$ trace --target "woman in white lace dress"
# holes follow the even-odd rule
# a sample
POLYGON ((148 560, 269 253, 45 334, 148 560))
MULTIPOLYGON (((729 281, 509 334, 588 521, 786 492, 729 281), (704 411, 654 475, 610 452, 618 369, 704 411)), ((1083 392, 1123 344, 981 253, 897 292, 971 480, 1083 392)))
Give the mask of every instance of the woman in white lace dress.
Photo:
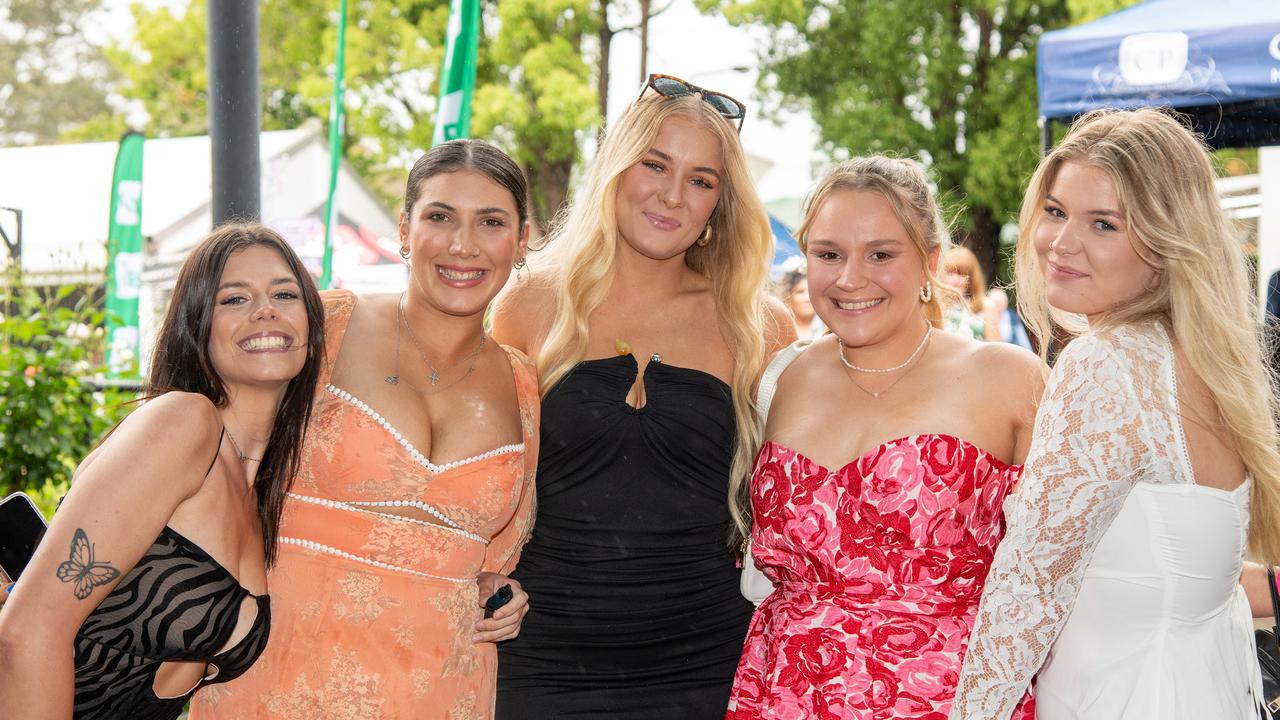
POLYGON ((1038 169, 1024 197, 1017 262, 1020 304, 1029 323, 1044 338, 1057 326, 1077 336, 1059 356, 1042 403, 1020 487, 1005 505, 1008 531, 991 568, 950 718, 969 720, 1007 718, 1034 675, 1039 720, 1219 719, 1256 717, 1258 677, 1248 599, 1240 584, 1246 550, 1272 561, 1280 554, 1277 439, 1244 258, 1216 197, 1210 158, 1194 136, 1163 112, 1142 110, 1094 113, 1082 119, 1038 169))

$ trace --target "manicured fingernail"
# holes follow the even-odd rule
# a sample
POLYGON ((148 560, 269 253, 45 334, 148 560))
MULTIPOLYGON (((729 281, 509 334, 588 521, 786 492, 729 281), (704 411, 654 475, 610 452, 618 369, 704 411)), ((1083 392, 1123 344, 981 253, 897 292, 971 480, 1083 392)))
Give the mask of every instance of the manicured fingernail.
POLYGON ((7 593, 11 593, 15 587, 16 585, 16 581, 6 586, 5 591, 7 593))

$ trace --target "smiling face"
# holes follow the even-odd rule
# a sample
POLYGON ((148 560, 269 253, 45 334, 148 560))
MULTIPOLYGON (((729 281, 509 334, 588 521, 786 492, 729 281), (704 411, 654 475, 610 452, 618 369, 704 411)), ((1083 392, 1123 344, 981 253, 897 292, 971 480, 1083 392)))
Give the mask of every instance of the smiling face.
POLYGON ((299 283, 281 254, 270 247, 254 245, 232 253, 225 263, 214 300, 209 342, 210 357, 216 371, 226 385, 277 385, 281 389, 300 372, 307 358, 308 318, 299 283))
POLYGON ((480 172, 462 169, 456 172, 440 173, 423 180, 410 212, 401 218, 400 229, 401 245, 409 249, 411 297, 448 315, 467 316, 482 313, 510 276, 513 262, 524 254, 528 230, 519 223, 515 200, 510 191, 480 172))
POLYGON ((662 122, 652 146, 635 165, 623 172, 617 186, 616 214, 621 246, 650 259, 664 260, 679 256, 689 249, 704 231, 720 197, 722 179, 726 176, 719 140, 711 131, 683 117, 669 117, 662 122))
POLYGON ((1067 312, 1085 315, 1092 322, 1103 313, 1137 297, 1154 285, 1157 272, 1139 256, 1135 248, 1138 240, 1130 234, 1114 183, 1108 173, 1095 166, 1067 160, 1060 167, 1043 203, 1043 213, 1035 227, 1033 242, 1045 280, 1046 299, 1051 306, 1067 312))
MULTIPOLYGON (((823 200, 807 230, 807 274, 811 299, 817 315, 849 347, 869 346, 892 340, 904 333, 918 339, 922 309, 919 295, 925 279, 920 253, 885 197, 878 192, 862 190, 836 190, 823 200)), ((929 261, 936 262, 936 251, 929 261)))

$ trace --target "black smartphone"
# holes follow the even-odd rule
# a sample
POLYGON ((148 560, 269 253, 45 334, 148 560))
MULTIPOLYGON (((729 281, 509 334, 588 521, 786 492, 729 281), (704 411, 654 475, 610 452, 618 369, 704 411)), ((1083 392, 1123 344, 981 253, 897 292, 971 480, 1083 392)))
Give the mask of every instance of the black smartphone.
POLYGON ((26 566, 46 531, 46 524, 40 511, 27 495, 22 492, 16 492, 0 501, 0 569, 7 578, 6 583, 17 580, 26 566))
POLYGON ((510 584, 504 584, 495 591, 486 601, 484 605, 485 610, 483 617, 486 619, 492 618, 494 612, 509 602, 513 597, 513 593, 510 584))

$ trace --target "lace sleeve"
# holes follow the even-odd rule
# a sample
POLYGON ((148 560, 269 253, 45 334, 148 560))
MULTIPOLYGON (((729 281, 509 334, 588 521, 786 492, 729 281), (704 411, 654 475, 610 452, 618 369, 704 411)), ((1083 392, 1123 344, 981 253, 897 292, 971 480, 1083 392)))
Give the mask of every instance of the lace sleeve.
POLYGON ((1008 718, 1043 662, 1076 598, 1093 551, 1117 515, 1136 481, 1152 478, 1150 447, 1174 447, 1167 437, 1153 437, 1153 427, 1169 426, 1158 420, 1166 405, 1161 393, 1162 368, 1169 362, 1163 344, 1147 334, 1118 332, 1083 336, 1070 344, 1058 360, 1037 415, 1032 443, 1019 487, 1005 503, 1007 533, 997 549, 977 615, 950 716, 951 720, 992 720, 1008 718))

